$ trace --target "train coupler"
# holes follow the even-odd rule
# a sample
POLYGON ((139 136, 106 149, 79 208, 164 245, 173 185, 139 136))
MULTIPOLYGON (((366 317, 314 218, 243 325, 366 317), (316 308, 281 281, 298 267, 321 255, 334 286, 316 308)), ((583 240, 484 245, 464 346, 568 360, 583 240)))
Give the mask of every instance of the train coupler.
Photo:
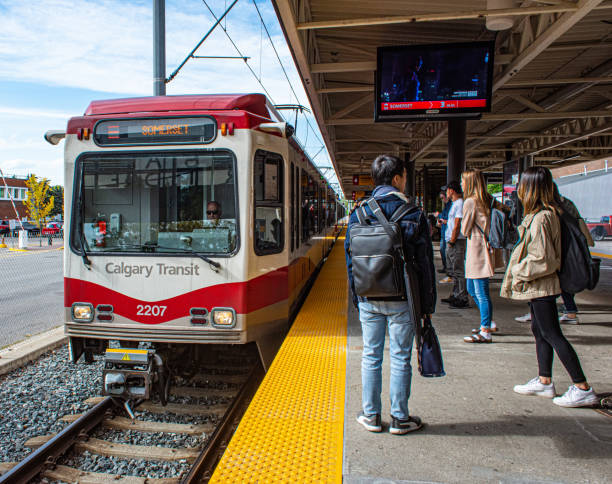
POLYGON ((103 380, 103 394, 126 401, 133 400, 145 400, 150 398, 156 393, 159 397, 163 406, 167 403, 169 383, 169 374, 160 356, 153 350, 149 350, 129 348, 114 348, 106 350, 104 359, 103 380))

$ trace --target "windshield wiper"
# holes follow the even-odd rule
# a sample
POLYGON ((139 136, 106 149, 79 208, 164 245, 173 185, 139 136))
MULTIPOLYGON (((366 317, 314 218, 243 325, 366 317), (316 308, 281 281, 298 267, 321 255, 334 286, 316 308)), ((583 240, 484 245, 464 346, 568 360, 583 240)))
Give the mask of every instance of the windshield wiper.
POLYGON ((143 248, 144 247, 148 247, 153 249, 176 250, 188 253, 195 255, 201 259, 209 264, 214 272, 218 272, 221 267, 221 264, 196 251, 191 248, 181 248, 161 246, 156 244, 144 244, 143 248))
POLYGON ((190 248, 182 248, 162 246, 148 241, 147 243, 140 245, 139 244, 123 245, 103 249, 98 252, 118 252, 127 249, 141 249, 145 252, 154 252, 158 249, 173 251, 178 251, 193 254, 209 264, 216 273, 221 268, 221 264, 190 248))
POLYGON ((80 218, 81 223, 79 229, 79 234, 78 238, 80 246, 82 260, 87 269, 91 271, 91 260, 87 257, 85 248, 84 233, 84 224, 83 201, 83 179, 81 179, 79 190, 79 203, 78 207, 80 218))

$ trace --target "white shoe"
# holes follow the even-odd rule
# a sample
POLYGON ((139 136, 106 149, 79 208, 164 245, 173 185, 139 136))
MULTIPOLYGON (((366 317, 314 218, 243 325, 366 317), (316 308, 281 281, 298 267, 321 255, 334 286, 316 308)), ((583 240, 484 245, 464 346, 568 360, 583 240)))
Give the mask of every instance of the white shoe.
POLYGON ((570 324, 575 324, 573 325, 579 324, 579 320, 577 315, 575 318, 568 317, 570 316, 566 313, 564 313, 559 319, 560 322, 570 324))
POLYGON ((515 318, 516 321, 525 323, 531 321, 531 313, 528 313, 522 316, 516 317, 515 318))
POLYGON ((554 383, 547 385, 542 384, 539 377, 534 378, 525 384, 514 386, 514 392, 524 395, 535 395, 544 397, 551 398, 555 397, 555 392, 554 383))
POLYGON ((573 385, 568 388, 567 392, 560 396, 553 399, 554 404, 564 407, 579 407, 595 405, 599 403, 599 399, 591 387, 589 390, 583 390, 573 385))

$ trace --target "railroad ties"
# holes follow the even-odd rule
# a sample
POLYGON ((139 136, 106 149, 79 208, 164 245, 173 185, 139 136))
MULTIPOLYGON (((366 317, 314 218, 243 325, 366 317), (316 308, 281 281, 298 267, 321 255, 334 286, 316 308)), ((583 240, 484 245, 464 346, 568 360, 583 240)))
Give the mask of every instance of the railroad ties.
MULTIPOLYGON (((164 406, 152 401, 141 402, 134 410, 137 417, 133 420, 120 415, 121 410, 119 406, 106 413, 94 429, 86 433, 81 433, 65 455, 52 457, 55 464, 41 464, 39 476, 52 480, 95 484, 112 482, 135 484, 174 484, 185 480, 186 471, 182 471, 179 476, 152 478, 147 475, 137 476, 88 471, 67 465, 67 455, 92 455, 108 458, 179 463, 190 467, 195 462, 202 466, 202 454, 214 454, 215 450, 210 448, 213 444, 222 447, 227 442, 219 442, 217 436, 221 427, 230 427, 230 434, 237 421, 233 410, 246 385, 252 385, 261 372, 259 364, 251 361, 249 367, 229 365, 209 365, 190 379, 170 388, 171 402, 164 406), (176 448, 159 445, 138 445, 117 441, 116 436, 122 433, 159 433, 193 437, 198 443, 195 447, 176 448), (114 432, 114 439, 98 438, 106 432, 114 432), (184 422, 192 419, 203 421, 199 423, 184 422), (223 422, 226 418, 232 422, 223 422)), ((24 444, 35 452, 43 450, 62 433, 33 437, 24 444)), ((81 414, 64 415, 60 420, 72 425, 92 410, 81 414)), ((8 472, 20 463, 0 463, 0 476, 8 472)), ((84 402, 93 408, 107 397, 93 397, 84 402)), ((246 407, 246 403, 240 402, 241 407, 246 407)))

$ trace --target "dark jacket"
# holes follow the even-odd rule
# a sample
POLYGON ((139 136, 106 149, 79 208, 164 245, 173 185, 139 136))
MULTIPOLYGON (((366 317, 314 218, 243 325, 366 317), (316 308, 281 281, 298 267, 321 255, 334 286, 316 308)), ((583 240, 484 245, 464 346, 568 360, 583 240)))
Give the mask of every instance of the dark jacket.
MULTIPOLYGON (((439 215, 438 218, 446 221, 448 218, 449 213, 452 205, 452 201, 448 200, 444 206, 442 211, 439 215)), ((447 225, 446 223, 440 225, 440 230, 442 235, 444 235, 447 225)))
MULTIPOLYGON (((423 212, 419 209, 404 216, 400 222, 403 232, 404 252, 406 259, 414 261, 414 265, 419 273, 418 277, 420 284, 421 306, 423 313, 430 314, 435 311, 436 295, 435 274, 433 260, 433 248, 431 240, 429 226, 423 212)), ((396 187, 381 185, 376 187, 372 194, 379 204, 386 217, 390 218, 394 211, 406 202, 390 192, 397 192, 396 187)), ((352 262, 350 250, 350 234, 351 226, 358 223, 357 213, 353 212, 349 219, 345 242, 345 249, 347 269, 352 298, 355 305, 359 302, 367 299, 356 296, 352 271, 352 262)), ((365 208, 367 214, 374 217, 367 204, 365 208)))

